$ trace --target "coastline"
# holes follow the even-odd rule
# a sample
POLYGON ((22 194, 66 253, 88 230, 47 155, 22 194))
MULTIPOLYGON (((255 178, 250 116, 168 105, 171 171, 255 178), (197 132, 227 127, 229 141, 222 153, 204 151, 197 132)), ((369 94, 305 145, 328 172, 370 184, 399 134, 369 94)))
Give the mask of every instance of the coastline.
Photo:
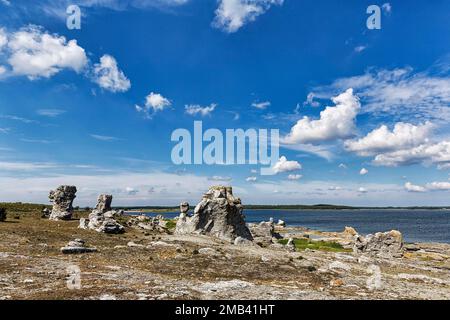
POLYGON ((1 299, 115 299, 126 300, 149 299, 182 299, 255 299, 270 300, 293 299, 317 299, 321 300, 352 299, 450 299, 450 244, 424 243, 405 244, 405 253, 403 258, 388 259, 354 254, 350 248, 352 239, 345 233, 320 231, 294 227, 276 227, 275 231, 285 236, 340 244, 342 249, 325 250, 308 248, 298 251, 288 250, 285 245, 278 243, 262 247, 258 245, 238 246, 210 237, 199 235, 175 235, 170 229, 166 232, 143 230, 126 227, 126 233, 114 236, 78 229, 79 219, 86 216, 86 212, 78 211, 70 221, 57 222, 41 219, 39 211, 20 214, 11 212, 6 222, 0 224, 0 231, 3 239, 0 245, 1 299), (59 249, 75 238, 84 239, 88 245, 95 248, 97 252, 79 255, 64 255, 59 249), (69 266, 79 267, 81 277, 81 288, 74 291, 66 286, 69 266))

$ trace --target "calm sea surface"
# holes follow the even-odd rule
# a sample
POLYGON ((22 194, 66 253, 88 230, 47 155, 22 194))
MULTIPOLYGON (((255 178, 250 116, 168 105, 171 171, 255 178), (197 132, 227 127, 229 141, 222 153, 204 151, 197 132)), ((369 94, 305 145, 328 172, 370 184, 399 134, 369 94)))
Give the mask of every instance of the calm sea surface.
MULTIPOLYGON (((323 231, 342 231, 345 226, 353 226, 360 234, 365 234, 383 231, 389 231, 393 229, 400 230, 404 236, 406 242, 439 242, 450 243, 450 210, 245 210, 246 222, 255 222, 266 221, 273 217, 276 221, 279 219, 285 220, 288 225, 295 226, 301 226, 323 231)), ((171 213, 162 214, 168 218, 172 218, 179 215, 178 211, 171 213)), ((150 211, 148 214, 153 215, 150 211)))

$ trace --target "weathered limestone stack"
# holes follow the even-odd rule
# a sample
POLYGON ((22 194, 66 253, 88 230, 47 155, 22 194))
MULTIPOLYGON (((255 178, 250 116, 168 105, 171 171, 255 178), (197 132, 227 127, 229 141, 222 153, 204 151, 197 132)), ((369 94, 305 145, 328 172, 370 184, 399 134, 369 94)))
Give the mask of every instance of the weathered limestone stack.
POLYGON ((49 218, 51 220, 69 220, 72 218, 73 210, 73 205, 72 207, 73 202, 76 197, 77 188, 75 186, 71 186, 63 185, 65 186, 60 186, 55 190, 50 191, 49 198, 53 205, 52 211, 49 218))
POLYGON ((188 214, 190 207, 189 203, 187 202, 182 202, 180 205, 180 211, 181 215, 186 216, 188 214))
POLYGON ((365 237, 358 235, 355 236, 355 240, 353 250, 356 253, 366 253, 370 255, 379 257, 384 258, 402 258, 404 250, 403 246, 404 246, 402 235, 399 231, 393 230, 389 232, 370 234, 365 237))
POLYGON ((122 233, 125 231, 124 227, 117 222, 114 218, 122 213, 118 211, 112 210, 111 206, 112 200, 112 195, 105 195, 103 194, 98 197, 97 204, 94 210, 90 214, 88 219, 80 219, 80 223, 79 228, 84 229, 90 229, 95 231, 100 232, 111 234, 117 234, 122 233))
POLYGON ((180 207, 181 213, 177 223, 175 234, 200 234, 209 235, 224 240, 232 242, 238 237, 248 240, 253 240, 251 233, 246 225, 243 213, 243 207, 239 198, 234 197, 231 187, 217 186, 211 188, 203 196, 202 200, 196 207, 192 216, 187 215, 189 207, 187 203, 183 203, 180 207))

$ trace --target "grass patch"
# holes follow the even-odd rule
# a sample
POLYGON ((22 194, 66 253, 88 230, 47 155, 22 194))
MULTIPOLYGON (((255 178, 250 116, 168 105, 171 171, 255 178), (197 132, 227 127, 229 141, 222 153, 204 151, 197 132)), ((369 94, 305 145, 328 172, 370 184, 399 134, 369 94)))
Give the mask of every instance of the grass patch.
POLYGON ((177 228, 176 227, 176 220, 175 222, 172 218, 171 220, 167 220, 166 223, 166 228, 170 230, 173 229, 177 228))
MULTIPOLYGON (((353 250, 344 248, 342 245, 336 242, 328 241, 312 241, 309 239, 294 239, 294 244, 297 251, 303 251, 306 249, 317 250, 331 252, 350 252, 353 250)), ((278 240, 280 244, 286 245, 288 241, 287 239, 278 240)))

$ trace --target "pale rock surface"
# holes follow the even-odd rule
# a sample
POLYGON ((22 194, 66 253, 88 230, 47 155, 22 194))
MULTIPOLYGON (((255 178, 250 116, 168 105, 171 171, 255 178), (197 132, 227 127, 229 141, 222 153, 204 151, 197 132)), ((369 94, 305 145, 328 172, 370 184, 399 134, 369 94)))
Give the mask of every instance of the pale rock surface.
POLYGON ((276 239, 280 239, 282 237, 277 233, 275 231, 275 225, 273 221, 274 220, 271 220, 267 222, 262 222, 258 224, 249 224, 249 227, 252 235, 255 242, 265 245, 269 245, 272 243, 277 242, 272 240, 276 239))
POLYGON ((66 246, 61 248, 61 252, 64 254, 78 254, 95 252, 98 250, 95 248, 90 248, 86 246, 85 241, 84 241, 80 239, 76 239, 74 240, 69 242, 66 246))
POLYGON ((63 185, 65 186, 60 186, 55 190, 50 191, 49 196, 50 201, 54 204, 49 219, 54 221, 63 220, 69 220, 72 218, 73 210, 73 202, 76 197, 77 188, 75 186, 71 186, 63 185))
POLYGON ((365 253, 370 255, 379 257, 384 258, 401 258, 404 252, 403 243, 403 239, 402 235, 399 231, 393 230, 392 231, 383 233, 379 232, 374 234, 370 234, 365 237, 360 235, 355 235, 354 242, 353 251, 358 254, 365 253))
POLYGON ((245 222, 243 211, 243 207, 239 198, 234 197, 231 187, 217 186, 211 188, 204 195, 202 200, 196 207, 192 216, 188 216, 184 206, 177 222, 175 233, 180 235, 183 234, 200 234, 207 235, 228 241, 233 242, 239 237, 249 240, 253 239, 251 234, 245 222))
POLYGON ((96 207, 90 214, 88 219, 80 219, 80 223, 79 228, 83 229, 87 229, 94 230, 98 232, 110 234, 119 234, 124 232, 125 228, 116 221, 115 217, 123 213, 111 209, 112 195, 99 195, 96 207))

